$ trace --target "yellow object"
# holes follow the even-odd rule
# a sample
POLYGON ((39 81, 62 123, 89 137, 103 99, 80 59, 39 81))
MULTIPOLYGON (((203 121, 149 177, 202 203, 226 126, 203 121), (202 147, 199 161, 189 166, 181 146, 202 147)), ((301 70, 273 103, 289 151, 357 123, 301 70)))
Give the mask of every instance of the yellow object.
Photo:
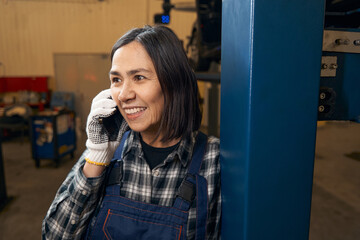
POLYGON ((107 166, 110 164, 96 162, 89 160, 91 159, 85 158, 86 162, 94 165, 101 166, 107 166))

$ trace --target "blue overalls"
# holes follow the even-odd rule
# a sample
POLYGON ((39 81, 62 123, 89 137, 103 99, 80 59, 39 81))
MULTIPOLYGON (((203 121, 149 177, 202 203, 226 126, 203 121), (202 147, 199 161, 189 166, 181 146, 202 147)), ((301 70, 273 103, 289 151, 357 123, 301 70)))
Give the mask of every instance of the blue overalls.
POLYGON ((195 240, 205 239, 206 235, 207 205, 208 201, 207 196, 207 184, 206 179, 198 174, 200 169, 207 142, 207 138, 205 134, 199 132, 197 136, 192 158, 187 174, 179 188, 176 198, 172 207, 167 207, 136 201, 120 196, 121 180, 121 176, 112 173, 119 173, 122 161, 118 161, 121 157, 123 146, 129 132, 124 136, 119 147, 116 151, 111 165, 107 171, 111 171, 107 180, 107 184, 102 204, 97 216, 96 222, 92 230, 87 230, 86 239, 131 239, 168 240, 170 239, 183 240, 187 239, 187 230, 188 214, 193 200, 196 199, 196 229, 195 240))

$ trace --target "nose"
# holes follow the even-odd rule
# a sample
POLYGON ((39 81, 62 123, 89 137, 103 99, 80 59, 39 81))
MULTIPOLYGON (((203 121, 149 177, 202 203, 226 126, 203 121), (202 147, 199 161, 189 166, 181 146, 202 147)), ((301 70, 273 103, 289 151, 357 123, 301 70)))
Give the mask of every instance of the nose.
POLYGON ((118 100, 120 100, 122 102, 127 102, 134 99, 136 95, 132 85, 131 81, 127 81, 125 80, 123 84, 119 88, 118 100))

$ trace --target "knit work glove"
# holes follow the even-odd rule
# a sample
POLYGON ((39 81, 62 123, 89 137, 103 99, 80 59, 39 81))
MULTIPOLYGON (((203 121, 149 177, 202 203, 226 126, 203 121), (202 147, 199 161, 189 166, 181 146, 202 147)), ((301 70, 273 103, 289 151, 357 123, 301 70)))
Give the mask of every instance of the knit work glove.
POLYGON ((93 99, 90 114, 88 115, 86 131, 88 138, 86 142, 86 147, 90 150, 85 158, 88 163, 97 164, 95 165, 105 166, 109 165, 116 149, 119 146, 122 135, 128 128, 127 124, 124 120, 116 106, 115 101, 111 99, 110 88, 101 92, 93 99))

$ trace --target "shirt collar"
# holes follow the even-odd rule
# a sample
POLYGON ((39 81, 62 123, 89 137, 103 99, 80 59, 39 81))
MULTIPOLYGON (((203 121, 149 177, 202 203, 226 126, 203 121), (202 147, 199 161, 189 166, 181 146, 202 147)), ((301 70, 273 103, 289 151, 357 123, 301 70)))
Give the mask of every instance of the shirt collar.
POLYGON ((182 139, 179 146, 173 154, 174 154, 174 158, 177 157, 185 168, 187 165, 191 160, 192 153, 194 144, 195 142, 195 137, 193 136, 197 136, 193 133, 191 135, 187 137, 182 139))
MULTIPOLYGON (((130 130, 130 132, 128 136, 127 140, 124 145, 123 157, 124 156, 128 154, 128 153, 132 152, 135 154, 138 149, 141 149, 141 145, 140 138, 138 134, 139 133, 133 132, 135 131, 130 130)), ((142 152, 141 154, 143 154, 142 152)))

